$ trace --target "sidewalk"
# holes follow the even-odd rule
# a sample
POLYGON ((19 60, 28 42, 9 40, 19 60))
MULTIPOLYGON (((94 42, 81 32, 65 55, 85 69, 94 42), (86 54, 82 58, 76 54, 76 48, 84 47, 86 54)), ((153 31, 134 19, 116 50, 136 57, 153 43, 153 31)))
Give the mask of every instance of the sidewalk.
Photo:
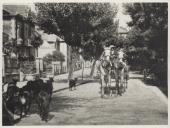
MULTIPOLYGON (((54 80, 53 87, 54 87, 53 91, 55 92, 59 92, 63 90, 65 90, 69 88, 68 81, 68 74, 69 73, 65 74, 54 76, 54 80)), ((85 68, 84 70, 83 77, 83 81, 82 78, 82 70, 74 71, 73 76, 74 79, 75 77, 78 78, 77 84, 78 86, 81 82, 82 85, 85 81, 86 84, 86 82, 91 80, 89 77, 91 69, 89 68, 85 68)))
MULTIPOLYGON (((54 76, 54 80, 64 80, 68 79, 68 73, 64 74, 62 74, 60 75, 54 76)), ((73 72, 73 78, 78 77, 76 78, 81 78, 82 76, 82 69, 78 70, 73 72)), ((83 77, 86 78, 90 75, 90 71, 91 69, 89 68, 85 68, 84 70, 83 77)))
MULTIPOLYGON (((54 85, 54 87, 57 83, 57 88, 54 90, 59 89, 65 88, 67 87, 68 89, 68 83, 67 85, 68 81, 67 83, 68 79, 68 73, 64 74, 54 76, 54 82, 55 80, 54 85)), ((81 70, 75 71, 74 70, 73 77, 74 78, 76 77, 80 79, 82 78, 82 68, 81 70)), ((83 75, 84 79, 88 77, 90 73, 91 68, 90 70, 90 68, 86 68, 84 69, 84 73, 83 75)), ((20 81, 22 82, 17 82, 17 86, 20 88, 21 88, 27 84, 27 81, 20 81)), ((8 91, 7 90, 7 86, 9 84, 7 84, 5 85, 4 86, 4 92, 8 91)), ((42 78, 43 80, 47 80, 47 78, 42 78)))

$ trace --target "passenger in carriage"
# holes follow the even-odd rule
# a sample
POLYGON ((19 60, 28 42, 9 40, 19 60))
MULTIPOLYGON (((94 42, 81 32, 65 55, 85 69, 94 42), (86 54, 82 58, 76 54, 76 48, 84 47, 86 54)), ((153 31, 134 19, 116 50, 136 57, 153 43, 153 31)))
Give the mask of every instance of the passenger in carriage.
POLYGON ((110 46, 111 50, 110 48, 110 55, 111 53, 110 57, 111 59, 117 56, 116 47, 113 45, 110 46))
POLYGON ((122 48, 120 48, 120 50, 118 52, 118 56, 119 62, 123 65, 121 66, 126 66, 126 64, 123 60, 125 59, 125 54, 122 48))
POLYGON ((115 46, 113 45, 109 45, 108 43, 104 46, 104 50, 100 58, 100 59, 104 59, 105 60, 110 61, 111 56, 115 55, 115 46))

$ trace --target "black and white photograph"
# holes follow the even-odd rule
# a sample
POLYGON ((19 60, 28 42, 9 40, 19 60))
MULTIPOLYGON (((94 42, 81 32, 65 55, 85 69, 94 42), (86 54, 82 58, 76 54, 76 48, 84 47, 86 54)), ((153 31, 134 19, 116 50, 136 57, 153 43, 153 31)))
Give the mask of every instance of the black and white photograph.
POLYGON ((83 126, 96 126, 135 125, 163 125, 168 126, 168 2, 110 2, 59 2, 55 1, 51 2, 34 2, 10 3, 2 1, 2 28, 1 32, 2 46, 1 60, 2 66, 2 126, 83 126))

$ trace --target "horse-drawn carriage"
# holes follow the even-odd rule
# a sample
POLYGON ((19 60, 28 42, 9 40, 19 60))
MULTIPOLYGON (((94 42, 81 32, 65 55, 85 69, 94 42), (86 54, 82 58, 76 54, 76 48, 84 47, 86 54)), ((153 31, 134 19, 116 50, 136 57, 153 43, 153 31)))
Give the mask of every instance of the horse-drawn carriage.
POLYGON ((104 97, 104 95, 108 95, 112 96, 113 94, 120 95, 121 95, 126 91, 128 83, 129 76, 128 71, 129 73, 127 64, 121 61, 117 55, 113 55, 115 56, 103 57, 102 57, 100 61, 99 68, 101 84, 101 97, 104 97), (112 80, 115 79, 115 82, 112 80), (107 59, 108 58, 110 59, 107 59))

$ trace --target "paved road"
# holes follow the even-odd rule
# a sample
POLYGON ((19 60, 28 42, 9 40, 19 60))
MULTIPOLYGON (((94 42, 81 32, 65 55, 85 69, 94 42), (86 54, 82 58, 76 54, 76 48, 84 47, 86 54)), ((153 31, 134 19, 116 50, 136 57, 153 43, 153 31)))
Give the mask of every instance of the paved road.
MULTIPOLYGON (((66 80, 64 80, 66 76, 63 75, 60 79, 56 77, 55 79, 56 81, 54 84, 54 92, 52 102, 50 106, 49 120, 48 123, 42 122, 38 114, 37 115, 38 110, 36 104, 33 105, 31 109, 31 115, 22 119, 15 125, 149 125, 147 124, 156 125, 167 125, 168 121, 168 110, 167 99, 161 92, 157 87, 151 86, 147 86, 140 81, 141 76, 135 73, 131 73, 129 77, 133 78, 129 80, 129 85, 126 93, 122 96, 115 96, 104 99, 100 99, 100 84, 96 81, 91 81, 85 80, 87 83, 80 84, 77 88, 77 90, 73 91, 68 91, 68 85, 66 80)), ((81 72, 77 72, 77 76, 81 72)))

